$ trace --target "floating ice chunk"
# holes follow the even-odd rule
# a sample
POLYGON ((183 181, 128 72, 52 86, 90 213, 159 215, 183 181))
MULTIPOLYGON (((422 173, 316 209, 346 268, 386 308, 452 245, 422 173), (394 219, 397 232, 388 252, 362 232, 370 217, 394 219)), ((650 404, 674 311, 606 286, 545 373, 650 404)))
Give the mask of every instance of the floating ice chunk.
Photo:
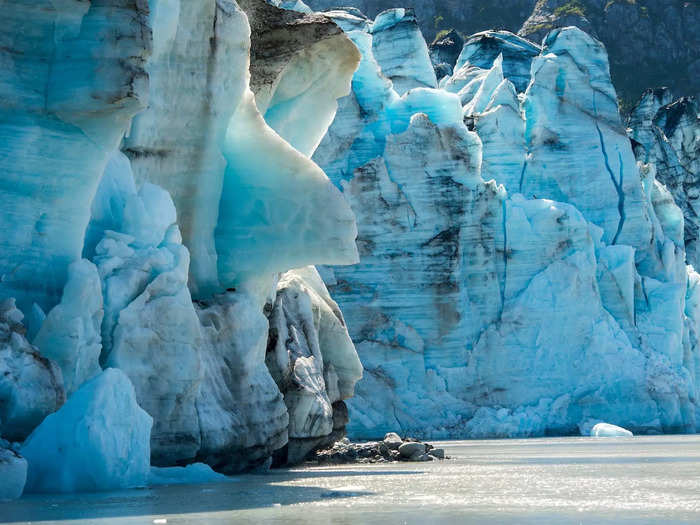
POLYGON ((599 423, 594 425, 590 432, 591 437, 632 437, 633 433, 621 427, 614 425, 606 423, 599 423))
POLYGON ((0 439, 0 501, 15 499, 20 497, 23 491, 26 482, 27 474, 27 461, 12 449, 3 447, 3 441, 0 439))
POLYGON ((236 481, 236 478, 231 478, 216 472, 208 465, 201 463, 196 463, 181 467, 169 467, 165 468, 151 467, 149 477, 148 486, 187 484, 203 484, 236 481))
POLYGON ((146 486, 150 467, 150 449, 149 442, 152 420, 150 416, 137 405, 134 389, 128 378, 121 370, 107 369, 76 391, 61 409, 47 417, 34 431, 25 442, 21 450, 29 465, 26 490, 30 492, 87 492, 146 486))

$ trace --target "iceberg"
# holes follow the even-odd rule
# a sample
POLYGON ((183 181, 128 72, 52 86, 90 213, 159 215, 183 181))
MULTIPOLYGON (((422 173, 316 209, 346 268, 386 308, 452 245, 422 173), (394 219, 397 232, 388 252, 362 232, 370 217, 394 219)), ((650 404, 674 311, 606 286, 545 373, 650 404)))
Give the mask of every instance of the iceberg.
POLYGON ((163 468, 155 467, 151 467, 149 478, 148 486, 168 485, 222 483, 235 480, 212 470, 210 466, 200 463, 196 463, 181 467, 167 467, 163 468))
POLYGON ((591 437, 633 437, 632 432, 620 427, 611 424, 605 423, 598 423, 593 426, 590 433, 591 437))
POLYGON ((8 443, 0 441, 0 502, 20 498, 26 483, 27 473, 27 461, 14 450, 3 446, 8 443))
POLYGON ((28 467, 26 491, 38 493, 47 492, 92 492, 145 486, 148 480, 150 465, 150 453, 149 440, 152 418, 137 405, 134 389, 127 376, 118 369, 107 369, 80 387, 58 411, 48 416, 32 433, 22 445, 21 454, 27 461, 28 467))

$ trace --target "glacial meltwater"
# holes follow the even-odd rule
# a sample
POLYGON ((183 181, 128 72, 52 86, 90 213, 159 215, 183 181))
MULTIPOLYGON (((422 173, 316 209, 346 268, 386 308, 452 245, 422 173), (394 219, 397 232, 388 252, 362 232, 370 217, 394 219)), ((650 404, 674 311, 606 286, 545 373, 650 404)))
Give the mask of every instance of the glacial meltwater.
POLYGON ((108 493, 55 496, 26 496, 15 502, 0 504, 0 523, 158 524, 299 523, 309 524, 390 523, 430 524, 435 523, 700 523, 700 436, 654 436, 627 438, 551 438, 522 440, 456 441, 440 443, 451 459, 426 463, 400 463, 327 467, 304 467, 256 475, 240 475, 229 483, 164 487, 108 493))

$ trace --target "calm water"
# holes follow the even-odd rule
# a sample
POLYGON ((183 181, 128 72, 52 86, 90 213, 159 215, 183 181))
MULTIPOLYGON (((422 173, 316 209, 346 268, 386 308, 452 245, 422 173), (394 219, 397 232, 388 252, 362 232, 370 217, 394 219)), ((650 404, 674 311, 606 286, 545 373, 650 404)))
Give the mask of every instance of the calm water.
POLYGON ((80 496, 30 497, 8 504, 0 504, 0 522, 18 523, 29 522, 124 524, 166 524, 283 523, 338 524, 361 523, 597 523, 700 523, 700 436, 661 436, 620 439, 557 438, 532 440, 451 442, 442 444, 454 459, 432 463, 297 469, 264 475, 242 476, 227 484, 171 487, 80 496))

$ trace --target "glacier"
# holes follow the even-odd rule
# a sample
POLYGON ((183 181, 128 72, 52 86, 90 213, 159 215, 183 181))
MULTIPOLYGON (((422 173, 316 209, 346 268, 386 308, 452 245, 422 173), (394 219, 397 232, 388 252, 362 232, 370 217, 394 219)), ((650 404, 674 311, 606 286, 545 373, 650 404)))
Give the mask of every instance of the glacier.
POLYGON ((371 20, 350 7, 315 14, 302 1, 226 0, 101 0, 36 3, 8 0, 3 11, 10 23, 1 47, 0 120, 3 213, 0 233, 0 500, 34 492, 98 491, 163 484, 225 481, 233 473, 293 464, 344 437, 379 438, 392 431, 426 437, 517 437, 569 434, 589 435, 594 424, 609 420, 636 433, 697 432, 700 413, 700 282, 697 238, 698 108, 694 99, 675 100, 664 90, 649 91, 623 125, 603 44, 576 28, 556 29, 537 44, 505 31, 487 31, 467 38, 453 68, 434 63, 411 8, 390 9, 371 20))
POLYGON ((286 11, 259 0, 186 2, 167 0, 33 4, 12 0, 3 8, 11 23, 4 37, 0 119, 3 141, 0 163, 6 175, 0 191, 6 206, 0 228, 3 255, 0 261, 0 498, 14 498, 25 492, 77 492, 188 482, 221 481, 234 472, 299 461, 312 449, 343 436, 348 414, 343 400, 350 398, 363 371, 341 313, 311 264, 351 264, 357 261, 355 217, 339 191, 310 157, 334 118, 338 99, 346 95, 361 54, 339 27, 324 15, 286 11), (286 140, 268 125, 262 115, 288 131, 286 140), (295 334, 295 345, 277 337, 280 330, 295 334), (271 45, 287 54, 262 52, 271 45), (313 121, 306 117, 311 107, 317 112, 313 121))
MULTIPOLYGON (((383 53, 403 54, 418 63, 402 65, 407 71, 423 71, 429 58, 411 51, 421 44, 409 39, 415 22, 410 10, 391 10, 370 21, 353 10, 328 11, 363 53, 362 62, 353 79, 351 95, 341 100, 334 122, 313 157, 343 193, 358 218, 360 265, 321 268, 330 292, 342 310, 366 371, 349 406, 349 433, 356 438, 376 438, 391 430, 431 437, 517 437, 587 433, 590 421, 613 421, 636 432, 696 432, 699 414, 696 292, 697 272, 686 264, 685 219, 674 198, 683 206, 688 194, 666 187, 658 157, 641 158, 621 120, 604 45, 577 28, 552 30, 539 45, 503 31, 488 31, 468 38, 451 74, 441 79, 437 89, 411 76, 394 87, 392 64, 384 72, 383 53), (382 49, 374 33, 385 28, 387 19, 403 31, 404 51, 382 49)), ((680 126, 673 123, 676 150, 692 161, 692 110, 680 126)))

